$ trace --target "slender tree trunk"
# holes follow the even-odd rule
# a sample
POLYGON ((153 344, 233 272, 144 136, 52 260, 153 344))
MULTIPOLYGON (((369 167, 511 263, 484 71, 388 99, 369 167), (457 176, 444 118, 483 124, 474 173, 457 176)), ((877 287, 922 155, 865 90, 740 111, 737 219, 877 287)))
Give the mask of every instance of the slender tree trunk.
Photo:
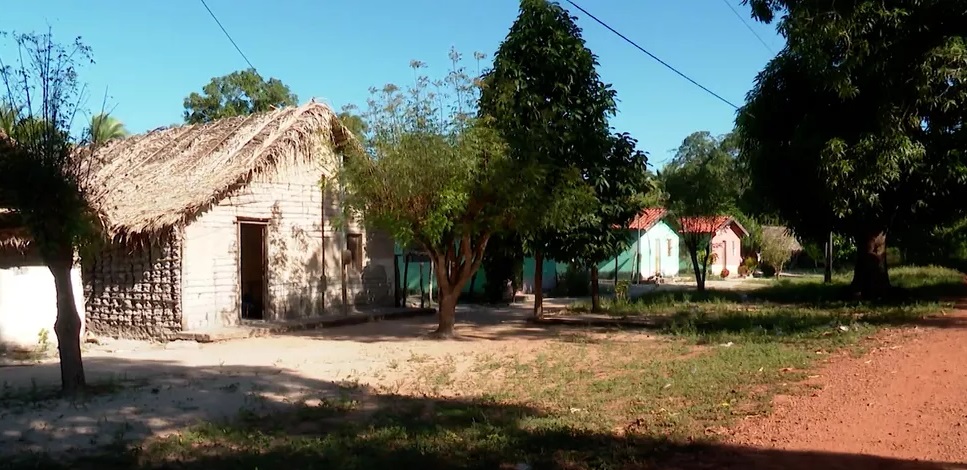
POLYGON ((475 300, 476 300, 476 298, 475 287, 478 275, 478 272, 474 272, 472 276, 471 277, 469 289, 469 298, 475 300))
POLYGON ((876 298, 886 294, 890 287, 886 257, 886 233, 882 230, 869 230, 857 235, 856 240, 857 250, 853 281, 851 286, 853 290, 865 298, 876 298))
POLYGON ((689 251, 689 253, 692 263, 694 273, 696 279, 697 289, 700 293, 705 290, 705 281, 702 269, 698 259, 698 250, 697 245, 686 245, 689 251))
MULTIPOLYGON (((592 309, 592 313, 598 313, 601 311, 599 282, 599 270, 597 265, 593 265, 591 268, 591 289, 592 309)), ((617 278, 615 284, 617 288, 617 278)))
POLYGON ((534 291, 534 298, 533 314, 534 318, 539 319, 543 317, 543 292, 542 288, 543 278, 543 252, 540 250, 536 250, 535 255, 534 291))
POLYGON ((86 383, 81 352, 80 334, 81 330, 81 320, 75 302, 71 277, 73 262, 72 249, 68 248, 65 252, 47 260, 48 267, 54 279, 57 299, 57 316, 54 327, 58 343, 62 383, 62 390, 66 396, 73 396, 84 390, 86 383))
POLYGON ((454 338, 455 312, 459 293, 452 290, 447 292, 441 288, 439 291, 438 310, 438 328, 430 335, 435 338, 446 339, 454 338))

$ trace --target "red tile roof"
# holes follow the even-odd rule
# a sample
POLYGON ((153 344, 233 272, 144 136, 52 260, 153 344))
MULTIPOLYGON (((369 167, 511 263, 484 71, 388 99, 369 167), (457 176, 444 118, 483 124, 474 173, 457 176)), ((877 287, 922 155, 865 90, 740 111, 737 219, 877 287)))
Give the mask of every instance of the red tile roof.
POLYGON ((682 233, 714 233, 724 228, 730 224, 735 224, 739 231, 745 235, 749 235, 745 228, 731 217, 724 215, 717 216, 695 217, 683 217, 679 220, 682 233))
POLYGON ((629 228, 633 230, 642 230, 646 231, 653 227, 658 222, 668 213, 664 208, 646 208, 635 217, 629 224, 629 228))

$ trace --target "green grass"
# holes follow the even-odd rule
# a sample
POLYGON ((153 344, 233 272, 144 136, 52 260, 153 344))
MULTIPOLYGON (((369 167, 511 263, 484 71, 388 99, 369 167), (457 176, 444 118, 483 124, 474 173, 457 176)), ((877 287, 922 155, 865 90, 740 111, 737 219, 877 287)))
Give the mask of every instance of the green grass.
POLYGON ((665 459, 715 441, 717 434, 743 416, 766 413, 774 394, 802 392, 802 380, 818 362, 836 351, 858 351, 880 326, 914 321, 941 308, 927 296, 952 294, 961 283, 959 274, 933 268, 893 270, 893 282, 913 293, 907 298, 879 304, 852 302, 834 295, 834 287, 804 281, 781 281, 752 293, 710 292, 702 296, 681 292, 655 294, 637 302, 608 306, 615 315, 658 315, 665 319, 657 331, 568 329, 535 350, 516 354, 497 349, 476 356, 469 367, 458 367, 458 358, 411 354, 392 366, 408 368, 407 394, 365 392, 267 418, 247 414, 228 424, 202 424, 176 436, 149 441, 130 449, 111 449, 109 453, 61 465, 46 457, 25 457, 20 468, 137 469, 249 469, 512 468, 522 462, 534 468, 586 469, 662 467, 665 459))

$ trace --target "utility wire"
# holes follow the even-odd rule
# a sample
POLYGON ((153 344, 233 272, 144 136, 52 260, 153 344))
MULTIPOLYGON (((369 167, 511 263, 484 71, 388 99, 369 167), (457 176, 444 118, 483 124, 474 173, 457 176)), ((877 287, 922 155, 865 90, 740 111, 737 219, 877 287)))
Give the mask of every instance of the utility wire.
POLYGON ((748 22, 734 7, 728 0, 722 0, 734 14, 745 26, 758 40, 770 53, 775 54, 775 52, 758 33, 751 26, 748 22))
POLYGON ((615 34, 636 48, 661 64, 675 73, 719 100, 738 110, 738 106, 694 80, 677 69, 656 56, 616 30, 571 0, 565 0, 570 4, 615 34))
POLYGON ((200 0, 202 4, 231 43, 242 57, 252 69, 257 71, 256 68, 244 53, 216 16, 207 4, 205 0, 200 0))

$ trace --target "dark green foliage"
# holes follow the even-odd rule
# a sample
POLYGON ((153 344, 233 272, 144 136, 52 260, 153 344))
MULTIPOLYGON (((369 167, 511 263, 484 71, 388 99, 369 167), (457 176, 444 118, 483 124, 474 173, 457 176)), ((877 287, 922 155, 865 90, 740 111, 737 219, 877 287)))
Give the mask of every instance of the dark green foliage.
POLYGON ((289 87, 275 77, 265 81, 253 68, 234 72, 225 76, 213 78, 202 90, 202 94, 194 92, 184 99, 184 122, 191 124, 209 122, 222 118, 246 115, 297 104, 297 96, 290 91, 289 87))
POLYGON ((615 114, 614 90, 600 80, 596 70, 597 59, 586 46, 574 19, 560 5, 542 0, 522 0, 518 17, 496 53, 492 70, 485 74, 480 102, 481 112, 494 117, 498 130, 510 148, 511 158, 536 164, 542 169, 541 194, 536 196, 543 202, 529 218, 529 230, 521 234, 531 251, 544 247, 559 231, 593 215, 595 201, 592 190, 582 183, 582 174, 594 164, 585 160, 607 155, 611 144, 608 118, 615 114))
POLYGON ((967 176, 967 158, 964 154, 967 131, 962 124, 967 116, 967 69, 964 65, 966 10, 961 3, 942 0, 885 2, 875 1, 749 0, 757 17, 768 22, 781 15, 777 26, 789 45, 761 72, 737 123, 743 139, 743 158, 757 196, 791 224, 803 238, 821 240, 831 230, 853 237, 858 249, 853 286, 865 294, 876 295, 889 286, 886 268, 886 234, 948 221, 964 211, 961 201, 967 176))

